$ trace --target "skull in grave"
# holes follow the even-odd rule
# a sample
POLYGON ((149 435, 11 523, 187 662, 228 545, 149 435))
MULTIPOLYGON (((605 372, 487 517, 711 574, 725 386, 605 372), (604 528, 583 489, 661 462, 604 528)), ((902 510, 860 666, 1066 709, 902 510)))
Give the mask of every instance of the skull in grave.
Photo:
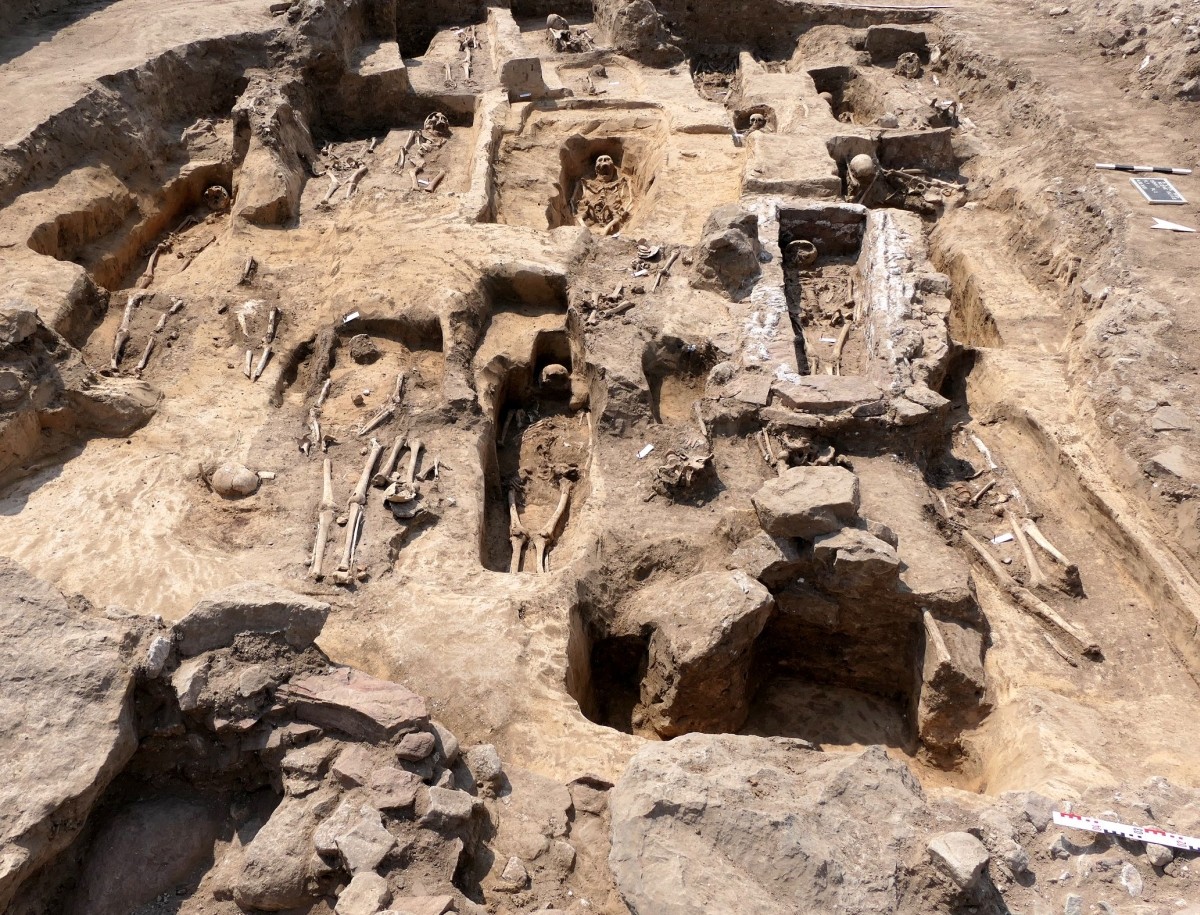
POLYGON ((446 115, 439 111, 435 111, 428 116, 425 120, 423 129, 426 133, 439 136, 448 137, 450 133, 450 124, 446 115))
POLYGON ((752 113, 749 118, 749 125, 748 132, 764 130, 767 125, 765 116, 760 113, 752 113))
POLYGON ((219 185, 210 186, 204 193, 203 198, 207 206, 214 212, 221 212, 229 208, 231 200, 228 191, 223 187, 219 185))
POLYGON ((614 180, 617 176, 617 170, 614 161, 610 155, 602 154, 595 160, 595 172, 598 177, 605 180, 614 180))

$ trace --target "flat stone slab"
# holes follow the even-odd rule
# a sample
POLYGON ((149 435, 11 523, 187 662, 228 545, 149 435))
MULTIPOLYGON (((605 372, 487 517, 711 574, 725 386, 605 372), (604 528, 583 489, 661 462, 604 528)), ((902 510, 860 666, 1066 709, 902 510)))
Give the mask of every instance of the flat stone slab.
POLYGON ((884 395, 880 387, 863 376, 798 375, 773 381, 772 390, 776 400, 791 409, 813 413, 834 413, 852 409, 881 401, 884 395))
POLYGON ((772 536, 795 537, 810 540, 822 534, 831 533, 856 520, 860 497, 857 477, 849 470, 836 466, 791 467, 774 479, 768 480, 752 498, 761 526, 772 536))
POLYGON ((323 674, 301 676, 280 687, 276 694, 277 701, 291 707, 298 718, 323 727, 340 731, 352 737, 372 741, 387 740, 404 730, 426 725, 429 715, 424 699, 401 685, 387 681, 347 668, 342 668, 323 674))
POLYGON ((320 633, 330 609, 329 604, 262 582, 246 582, 220 591, 200 601, 173 627, 182 657, 190 657, 215 649, 229 646, 240 632, 282 632, 292 648, 303 649, 311 645, 320 633))

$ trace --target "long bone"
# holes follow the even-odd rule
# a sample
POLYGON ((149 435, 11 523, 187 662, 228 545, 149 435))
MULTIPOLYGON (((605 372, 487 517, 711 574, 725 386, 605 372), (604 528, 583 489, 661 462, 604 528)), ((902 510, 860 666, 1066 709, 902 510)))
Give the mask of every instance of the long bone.
POLYGON ((1005 510, 1005 517, 1020 547, 1029 571, 1029 587, 1034 589, 1048 587, 1048 581, 1042 571, 1030 546, 1024 530, 1020 522, 1011 510, 1005 510))
POLYGON ((1026 612, 1067 636, 1083 655, 1095 658, 1102 657, 1101 649, 1085 629, 1064 619, 1048 605, 1016 582, 996 559, 968 531, 962 531, 962 537, 984 563, 1000 585, 1026 612))
POLYGON ((348 573, 353 561, 358 539, 358 531, 362 518, 368 490, 375 466, 383 450, 383 445, 376 440, 372 439, 370 450, 357 486, 350 498, 348 507, 349 515, 345 545, 338 568, 339 572, 348 573))
POLYGON ((560 498, 554 513, 545 525, 533 534, 535 552, 536 572, 544 573, 549 571, 546 560, 547 547, 553 544, 555 537, 555 532, 567 507, 571 490, 571 482, 563 478, 560 482, 560 498))
POLYGON ((311 559, 309 573, 312 578, 320 580, 322 576, 322 567, 330 528, 334 518, 335 506, 333 490, 331 460, 326 457, 323 462, 323 488, 322 497, 319 508, 318 526, 311 559))
POLYGON ((514 574, 520 571, 525 548, 530 538, 529 534, 520 519, 516 503, 516 489, 511 487, 508 491, 509 517, 510 521, 509 528, 511 551, 509 574, 514 574))

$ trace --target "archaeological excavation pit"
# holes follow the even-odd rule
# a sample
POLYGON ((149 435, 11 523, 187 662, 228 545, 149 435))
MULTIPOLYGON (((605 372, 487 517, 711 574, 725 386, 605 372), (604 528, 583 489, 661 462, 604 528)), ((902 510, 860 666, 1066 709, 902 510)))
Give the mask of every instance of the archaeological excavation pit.
POLYGON ((519 276, 496 276, 483 285, 487 320, 475 358, 476 388, 486 392, 481 404, 492 430, 482 447, 486 491, 481 553, 483 566, 494 571, 543 573, 555 565, 549 554, 569 555, 570 533, 575 515, 587 497, 591 436, 579 327, 573 327, 567 312, 562 278, 519 276))
MULTIPOLYGON (((8 0, 0 14, 0 622, 0 911, 7 915, 517 915, 733 915, 1185 911, 1200 885, 1189 847, 1094 836, 1052 819, 1057 810, 1200 837, 1197 708, 1200 454, 1200 278, 1187 233, 1156 228, 1127 173, 1092 168, 1095 160, 1191 167, 1196 30, 1185 8, 1005 8, 964 0, 942 7, 673 0, 237 1, 179 5, 160 0, 8 0)), ((1196 227, 1194 175, 1168 177, 1185 200, 1169 218, 1196 227)))

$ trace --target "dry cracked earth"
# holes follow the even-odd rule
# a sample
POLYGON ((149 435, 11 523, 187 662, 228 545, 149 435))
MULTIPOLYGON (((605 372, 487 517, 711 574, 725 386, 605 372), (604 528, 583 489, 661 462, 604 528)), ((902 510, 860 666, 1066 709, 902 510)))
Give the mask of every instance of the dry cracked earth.
POLYGON ((1191 168, 1200 158, 1200 2, 862 4, 781 0, 711 3, 688 0, 7 0, 0 20, 0 909, 10 915, 320 915, 950 913, 1053 915, 1200 913, 1199 848, 1061 826, 1057 812, 1200 837, 1200 240, 1151 227, 1154 216, 1200 229, 1200 178, 1171 176, 1187 203, 1154 208, 1111 162, 1191 168))

